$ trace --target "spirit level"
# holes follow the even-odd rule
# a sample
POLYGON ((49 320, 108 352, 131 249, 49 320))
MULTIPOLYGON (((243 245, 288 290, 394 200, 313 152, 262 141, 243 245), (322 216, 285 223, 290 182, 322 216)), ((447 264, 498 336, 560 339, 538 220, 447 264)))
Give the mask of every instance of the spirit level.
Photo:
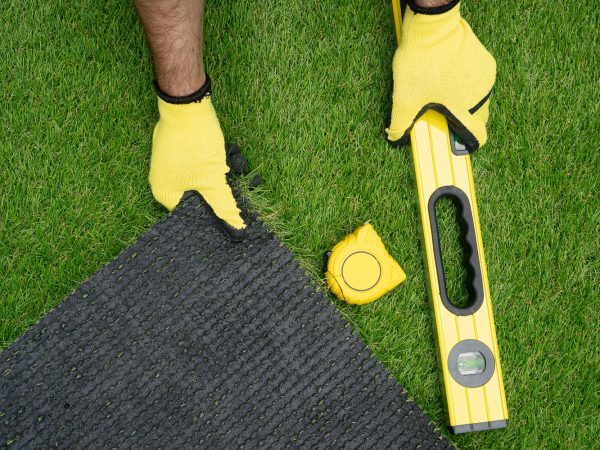
MULTIPOLYGON (((429 275, 430 296, 436 325, 436 340, 444 385, 445 403, 449 427, 454 434, 507 427, 508 421, 508 412, 506 403, 482 240, 478 214, 470 156, 467 150, 451 132, 445 117, 430 109, 416 121, 410 135, 422 223, 423 238, 429 275), (462 242, 466 255, 465 262, 469 278, 468 282, 469 299, 465 306, 456 306, 448 297, 440 246, 435 204, 442 198, 450 198, 458 209, 463 230, 462 242)), ((397 38, 400 41, 401 19, 401 8, 399 0, 392 0, 397 38)))

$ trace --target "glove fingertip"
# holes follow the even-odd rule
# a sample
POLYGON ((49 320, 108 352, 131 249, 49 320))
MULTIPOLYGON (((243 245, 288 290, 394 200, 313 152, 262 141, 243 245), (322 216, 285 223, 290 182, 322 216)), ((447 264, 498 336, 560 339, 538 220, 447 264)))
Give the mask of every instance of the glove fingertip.
POLYGON ((244 240, 248 234, 248 228, 246 224, 241 228, 236 228, 227 222, 219 218, 219 223, 226 234, 232 242, 238 243, 244 240))
POLYGON ((249 189, 253 190, 254 189, 255 189, 263 183, 263 179, 261 175, 260 174, 256 174, 249 182, 249 189))
POLYGON ((237 144, 225 144, 226 156, 226 160, 227 164, 233 173, 237 175, 247 174, 249 171, 249 165, 247 159, 243 155, 240 148, 237 144))
POLYGON ((388 142, 393 146, 398 147, 405 145, 408 143, 410 135, 410 129, 413 127, 409 127, 404 130, 404 132, 395 130, 393 131, 389 128, 386 129, 387 137, 388 142))
POLYGON ((154 197, 157 202, 161 204, 170 212, 174 210, 182 199, 184 192, 165 192, 157 189, 151 184, 151 189, 154 197))
POLYGON ((248 226, 243 217, 243 212, 237 202, 230 185, 229 189, 223 190, 224 189, 210 190, 197 188, 195 190, 200 196, 211 210, 214 217, 225 233, 232 242, 238 242, 244 239, 248 226))
POLYGON ((403 104, 399 101, 395 99, 392 108, 389 127, 385 130, 387 134, 387 140, 394 145, 403 145, 408 141, 411 130, 417 117, 422 114, 422 111, 416 110, 408 105, 403 104))
POLYGON ((393 146, 398 148, 404 146, 408 144, 410 140, 410 133, 407 133, 407 134, 403 136, 399 139, 392 141, 388 139, 389 144, 393 146))
POLYGON ((226 143, 225 146, 226 153, 228 156, 241 153, 241 151, 240 147, 236 144, 230 144, 226 143))
POLYGON ((248 233, 248 227, 247 223, 242 216, 242 212, 238 207, 238 211, 235 217, 228 217, 228 221, 218 216, 215 210, 213 209, 216 218, 219 224, 229 239, 233 242, 240 242, 245 239, 248 233))

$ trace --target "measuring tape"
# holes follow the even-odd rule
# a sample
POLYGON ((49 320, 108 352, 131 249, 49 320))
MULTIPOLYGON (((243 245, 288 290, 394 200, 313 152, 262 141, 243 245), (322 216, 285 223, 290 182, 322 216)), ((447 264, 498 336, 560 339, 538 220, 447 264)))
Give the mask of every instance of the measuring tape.
POLYGON ((405 281, 406 275, 398 263, 390 256, 381 239, 370 223, 366 223, 338 243, 328 254, 327 268, 325 275, 327 283, 332 293, 340 299, 352 304, 362 305, 372 302, 405 281))

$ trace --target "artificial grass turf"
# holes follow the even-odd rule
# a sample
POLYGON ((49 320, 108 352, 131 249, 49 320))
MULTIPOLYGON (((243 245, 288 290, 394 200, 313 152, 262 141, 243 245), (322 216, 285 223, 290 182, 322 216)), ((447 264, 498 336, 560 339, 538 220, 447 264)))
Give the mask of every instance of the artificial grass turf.
MULTIPOLYGON (((464 1, 463 13, 498 61, 499 73, 493 97, 489 144, 472 157, 510 416, 508 430, 451 437, 457 446, 467 448, 510 447, 591 448, 600 430, 598 414, 598 341, 600 204, 597 197, 600 142, 598 32, 600 16, 592 2, 464 1)), ((391 253, 409 274, 406 283, 383 299, 365 307, 338 306, 388 368, 438 424, 443 425, 442 403, 419 232, 420 228, 409 148, 393 149, 385 143, 383 130, 390 114, 391 62, 395 45, 390 4, 373 0, 264 2, 209 2, 206 16, 207 68, 214 81, 214 99, 228 141, 240 143, 252 165, 265 176, 265 186, 250 196, 265 218, 316 277, 321 277, 323 253, 364 221, 371 220, 391 253)), ((41 2, 6 0, 0 10, 0 55, 2 114, 0 118, 0 274, 0 340, 5 347, 83 281, 166 213, 153 202, 147 180, 152 127, 157 117, 150 62, 134 10, 127 1, 41 2)))

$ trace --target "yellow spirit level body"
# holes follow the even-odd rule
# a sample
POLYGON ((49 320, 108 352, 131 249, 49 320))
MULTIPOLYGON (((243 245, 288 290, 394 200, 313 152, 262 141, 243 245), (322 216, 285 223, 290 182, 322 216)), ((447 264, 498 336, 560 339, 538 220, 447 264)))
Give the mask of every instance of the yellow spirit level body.
POLYGON ((431 109, 417 120, 411 132, 411 143, 422 223, 423 238, 429 275, 430 294, 436 326, 436 337, 444 386, 449 427, 455 433, 507 427, 508 415, 506 403, 482 240, 477 208, 471 163, 469 154, 455 154, 457 144, 449 130, 446 118, 431 109), (463 227, 470 275, 469 302, 465 307, 456 307, 447 296, 435 211, 435 203, 442 198, 450 198, 459 210, 463 227), (482 361, 482 367, 467 367, 477 365, 477 360, 482 361))
MULTIPOLYGON (((436 326, 436 340, 441 371, 444 384, 445 403, 449 428, 454 434, 507 427, 508 421, 508 411, 506 403, 481 233, 476 200, 470 155, 450 131, 446 117, 430 109, 416 120, 410 135, 422 223, 423 239, 429 276, 430 295, 436 326), (436 203, 440 198, 448 198, 453 201, 458 210, 463 231, 462 242, 466 255, 465 261, 469 277, 469 300, 466 306, 459 307, 452 303, 447 294, 435 209, 436 203)), ((392 4, 398 41, 401 28, 401 10, 399 0, 393 0, 392 4)))

